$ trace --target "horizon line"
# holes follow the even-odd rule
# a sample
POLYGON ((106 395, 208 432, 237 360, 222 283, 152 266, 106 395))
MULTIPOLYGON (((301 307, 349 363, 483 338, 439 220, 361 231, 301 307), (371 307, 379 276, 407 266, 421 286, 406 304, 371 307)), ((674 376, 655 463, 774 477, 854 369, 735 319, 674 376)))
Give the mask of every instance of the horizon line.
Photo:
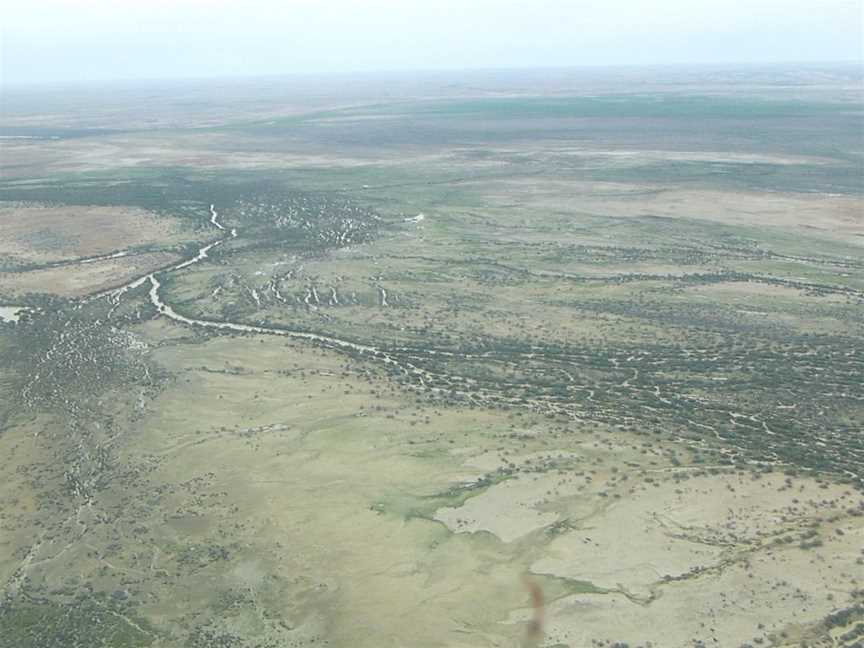
POLYGON ((353 78, 421 75, 459 73, 473 73, 590 70, 684 69, 689 68, 763 68, 797 66, 808 67, 857 67, 864 78, 864 59, 811 59, 806 60, 748 61, 716 61, 645 63, 589 63, 558 65, 490 66, 467 67, 391 68, 360 69, 340 71, 294 72, 269 72, 245 74, 212 74, 181 76, 163 76, 106 77, 77 79, 45 79, 30 81, 6 81, 0 72, 0 89, 33 88, 51 86, 82 86, 100 84, 168 83, 230 81, 234 82, 273 79, 340 79, 353 78))

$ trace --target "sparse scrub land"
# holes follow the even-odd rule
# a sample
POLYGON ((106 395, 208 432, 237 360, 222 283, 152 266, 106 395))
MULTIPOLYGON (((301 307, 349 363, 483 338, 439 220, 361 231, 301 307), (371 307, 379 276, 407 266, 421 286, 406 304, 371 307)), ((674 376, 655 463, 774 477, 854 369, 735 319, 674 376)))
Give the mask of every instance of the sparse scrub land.
POLYGON ((456 96, 344 108, 316 105, 289 118, 238 114, 216 126, 123 132, 130 161, 148 151, 146 164, 89 167, 93 147, 116 147, 116 132, 51 125, 51 139, 17 140, 15 172, 0 182, 0 305, 15 313, 0 324, 0 646, 207 647, 521 645, 533 612, 521 576, 534 577, 546 597, 544 646, 852 646, 861 641, 864 520, 864 222, 861 218, 860 109, 838 88, 835 100, 764 95, 742 83, 711 97, 706 85, 666 94, 548 97, 543 93, 510 99, 456 96))

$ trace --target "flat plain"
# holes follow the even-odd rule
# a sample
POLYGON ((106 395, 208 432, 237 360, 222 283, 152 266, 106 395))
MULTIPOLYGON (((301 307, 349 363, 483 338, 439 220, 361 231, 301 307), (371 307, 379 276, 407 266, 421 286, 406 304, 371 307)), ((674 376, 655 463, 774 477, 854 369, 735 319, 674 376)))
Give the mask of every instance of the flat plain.
POLYGON ((437 646, 860 647, 864 632, 864 81, 855 67, 805 67, 569 70, 239 81, 17 90, 5 96, 0 138, 0 647, 231 648, 437 646))

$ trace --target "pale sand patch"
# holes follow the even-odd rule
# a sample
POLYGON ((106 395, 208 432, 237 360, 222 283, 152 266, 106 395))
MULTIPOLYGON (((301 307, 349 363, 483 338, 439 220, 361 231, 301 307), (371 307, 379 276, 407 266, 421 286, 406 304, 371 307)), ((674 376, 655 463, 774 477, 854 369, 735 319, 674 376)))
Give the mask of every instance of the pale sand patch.
MULTIPOLYGON (((543 510, 543 506, 558 498, 577 495, 587 485, 585 478, 566 478, 552 473, 532 474, 522 474, 493 486, 480 495, 471 498, 459 507, 448 507, 439 509, 433 518, 442 522, 455 532, 469 532, 488 531, 506 543, 512 542, 534 531, 553 524, 560 520, 560 514, 553 511, 543 510)), ((593 505, 585 499, 573 514, 588 515, 593 509, 593 505)))
POLYGON ((14 323, 18 322, 22 314, 31 310, 31 308, 19 306, 10 306, 0 305, 0 322, 9 322, 14 323))
POLYGON ((28 203, 0 203, 0 256, 5 255, 28 262, 44 263, 110 254, 122 249, 149 244, 168 244, 183 240, 184 227, 179 221, 139 208, 124 206, 51 206, 28 203))
MULTIPOLYGON (((792 227, 803 228, 848 236, 851 243, 864 234, 864 219, 861 199, 846 196, 708 191, 691 191, 671 190, 641 196, 636 200, 602 200, 602 204, 594 204, 590 206, 610 216, 660 216, 714 221, 732 225, 792 227)), ((864 245, 864 240, 857 240, 859 244, 864 245)))
POLYGON ((800 299, 805 292, 797 288, 756 282, 720 282, 711 284, 698 285, 686 288, 688 292, 720 296, 724 297, 751 296, 778 297, 800 299))
MULTIPOLYGON (((519 148, 505 148, 485 149, 491 154, 501 157, 516 155, 529 156, 546 160, 573 158, 598 159, 624 166, 636 166, 665 161, 706 162, 725 164, 768 164, 785 166, 804 165, 828 165, 837 164, 835 159, 815 156, 766 154, 767 153, 745 153, 729 151, 686 151, 638 149, 611 149, 561 146, 559 142, 544 143, 544 148, 535 149, 519 148)), ((461 158, 472 153, 474 149, 456 149, 453 156, 461 158)))
MULTIPOLYGON (((750 311, 738 311, 747 314, 767 315, 758 309, 760 304, 774 304, 783 305, 788 304, 790 300, 795 300, 798 304, 817 303, 821 304, 832 303, 845 303, 849 297, 841 293, 822 294, 818 295, 810 294, 804 289, 786 286, 755 282, 720 282, 715 284, 693 285, 684 288, 685 292, 701 298, 709 298, 730 303, 736 305, 750 305, 756 307, 750 311), (753 301, 753 297, 761 298, 767 301, 753 301)), ((794 316, 781 314, 775 310, 770 316, 775 320, 781 320, 788 317, 792 323, 800 319, 794 316)))
POLYGON ((677 483, 671 481, 636 492, 611 505, 606 511, 584 523, 581 528, 558 537, 549 544, 546 557, 534 562, 531 571, 590 582, 604 589, 622 588, 645 597, 652 587, 667 576, 676 578, 693 571, 717 566, 729 551, 759 545, 784 532, 795 533, 818 512, 825 513, 853 504, 844 488, 835 485, 823 491, 813 480, 796 480, 792 488, 785 488, 783 475, 773 475, 757 480, 745 475, 730 474, 694 478, 677 483))
MULTIPOLYGON (((650 641, 654 646, 666 648, 691 648, 695 638, 716 646, 737 646, 761 636, 764 645, 772 645, 765 638, 768 634, 794 630, 800 626, 818 622, 828 614, 848 605, 853 587, 849 575, 860 574, 861 570, 855 563, 864 534, 859 520, 857 529, 847 527, 845 536, 833 536, 822 548, 803 550, 796 546, 768 550, 750 560, 749 568, 743 563, 731 565, 718 574, 671 583, 662 587, 660 596, 646 605, 632 601, 622 594, 576 594, 550 603, 547 608, 546 645, 590 646, 592 640, 603 639, 645 646, 650 641)), ((509 617, 511 622, 523 622, 531 616, 528 610, 520 610, 509 617)))
POLYGON ((518 205, 523 208, 562 210, 615 217, 641 217, 648 216, 704 220, 733 225, 791 227, 832 235, 842 235, 845 242, 864 245, 864 209, 861 198, 846 195, 670 189, 657 185, 546 180, 533 178, 528 182, 509 178, 506 183, 487 183, 485 197, 494 204, 518 205))
MULTIPOLYGON (((152 166, 172 166, 219 169, 351 168, 367 165, 371 162, 384 165, 404 165, 404 157, 384 154, 375 150, 368 156, 352 156, 320 152, 298 152, 289 150, 272 152, 238 150, 230 141, 220 147, 221 139, 211 133, 205 136, 174 137, 162 139, 151 137, 117 137, 86 140, 86 146, 75 139, 49 143, 34 142, 16 152, 16 166, 6 165, 0 159, 0 168, 9 177, 28 177, 20 169, 29 169, 31 173, 78 173, 152 166)), ((440 156, 417 155, 411 157, 415 162, 432 161, 440 156)))
POLYGON ((70 297, 79 297, 123 284, 137 277, 179 261, 180 257, 174 254, 160 252, 135 255, 80 265, 66 266, 14 273, 0 273, 0 292, 12 295, 23 295, 29 293, 44 293, 70 297))

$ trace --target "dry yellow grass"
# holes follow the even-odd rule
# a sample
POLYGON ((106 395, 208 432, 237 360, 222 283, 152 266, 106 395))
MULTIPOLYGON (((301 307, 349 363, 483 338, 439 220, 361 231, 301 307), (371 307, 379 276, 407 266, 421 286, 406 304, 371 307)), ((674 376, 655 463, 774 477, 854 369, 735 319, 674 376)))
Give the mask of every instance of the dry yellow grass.
POLYGON ((179 221, 158 215, 143 209, 125 206, 51 206, 25 203, 0 203, 0 255, 31 263, 47 263, 65 260, 103 255, 132 247, 153 244, 163 245, 187 239, 189 235, 179 221))
POLYGON ((34 293, 52 294, 67 297, 80 297, 121 285, 135 278, 171 264, 181 259, 178 255, 161 252, 155 252, 129 256, 83 264, 55 267, 24 272, 0 273, 0 292, 12 296, 34 293))

